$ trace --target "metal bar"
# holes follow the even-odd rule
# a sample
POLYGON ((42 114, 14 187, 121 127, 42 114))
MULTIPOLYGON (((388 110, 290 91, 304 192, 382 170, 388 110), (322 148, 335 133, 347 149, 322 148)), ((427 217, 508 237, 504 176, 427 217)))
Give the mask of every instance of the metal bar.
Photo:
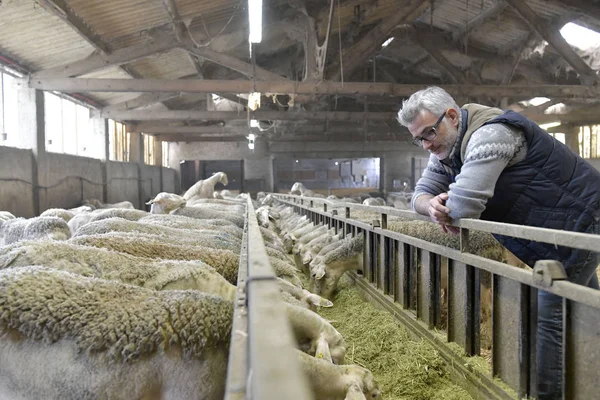
POLYGON ((295 343, 289 323, 286 317, 275 280, 275 275, 270 265, 251 199, 247 199, 248 243, 248 278, 246 284, 248 303, 248 340, 251 394, 253 399, 312 399, 305 376, 301 373, 296 356, 294 352, 295 343))
POLYGON ((378 276, 377 283, 377 287, 385 293, 389 293, 389 290, 386 290, 387 272, 386 244, 387 238, 381 234, 377 236, 379 250, 378 255, 378 261, 377 270, 378 276))
POLYGON ((447 332, 447 341, 454 342, 466 350, 467 347, 467 339, 468 334, 467 323, 467 315, 464 311, 466 310, 468 281, 467 276, 467 265, 450 259, 448 261, 448 284, 447 288, 448 294, 447 313, 448 317, 447 332))
MULTIPOLYGON (((600 247, 600 235, 588 234, 527 226, 494 222, 475 219, 463 219, 454 221, 453 226, 519 238, 556 245, 592 251, 597 251, 600 247)), ((336 203, 323 199, 316 199, 317 201, 326 202, 331 206, 336 208, 345 207, 349 209, 353 209, 385 213, 390 215, 431 222, 430 218, 411 211, 392 209, 388 207, 378 207, 347 203, 336 203)), ((288 197, 296 197, 291 195, 285 195, 288 197)))
MULTIPOLYGON (((363 261, 363 270, 365 278, 370 282, 372 282, 371 278, 372 274, 371 255, 372 250, 371 246, 372 244, 371 239, 372 233, 369 231, 365 231, 364 237, 364 241, 365 245, 364 244, 363 261)), ((356 233, 353 235, 356 236, 356 233)))
POLYGON ((248 227, 246 222, 243 234, 242 241, 242 245, 238 269, 237 288, 234 303, 234 310, 227 375, 225 395, 224 400, 244 400, 246 397, 246 386, 248 374, 248 356, 247 352, 248 324, 247 316, 245 283, 248 275, 248 263, 247 257, 248 245, 247 231, 248 227))
POLYGON ((480 330, 480 297, 479 274, 479 269, 476 268, 470 265, 466 265, 466 273, 465 312, 465 353, 468 355, 480 355, 480 349, 479 338, 480 330))
MULTIPOLYGON (((385 236, 428 251, 434 252, 443 256, 481 269, 557 295, 575 301, 600 309, 600 293, 596 290, 567 281, 556 281, 548 288, 540 286, 534 282, 531 272, 511 266, 503 263, 453 249, 410 236, 390 231, 381 231, 385 236)), ((336 217, 342 220, 353 229, 360 228, 364 230, 371 230, 370 225, 359 221, 336 217)), ((600 235, 581 234, 544 229, 544 231, 555 232, 566 235, 581 235, 590 240, 600 240, 600 235)), ((478 222, 483 225, 492 224, 500 226, 504 224, 475 220, 469 220, 470 228, 478 230, 473 223, 478 222)), ((525 232, 529 229, 536 230, 543 228, 521 227, 525 232)), ((290 204, 283 200, 278 200, 290 204)))

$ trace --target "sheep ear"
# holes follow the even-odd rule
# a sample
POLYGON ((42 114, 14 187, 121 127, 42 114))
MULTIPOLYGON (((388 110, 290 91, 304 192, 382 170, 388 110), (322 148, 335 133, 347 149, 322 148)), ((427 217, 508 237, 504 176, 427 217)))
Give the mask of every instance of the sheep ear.
POLYGON ((154 204, 154 199, 151 200, 144 204, 149 205, 154 204))

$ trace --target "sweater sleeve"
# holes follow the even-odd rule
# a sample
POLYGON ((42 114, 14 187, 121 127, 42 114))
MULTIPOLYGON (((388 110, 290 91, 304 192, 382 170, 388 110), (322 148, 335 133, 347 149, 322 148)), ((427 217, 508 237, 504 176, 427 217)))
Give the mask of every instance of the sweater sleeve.
POLYGON ((411 206, 414 211, 414 202, 419 196, 427 194, 435 196, 441 193, 447 192, 451 181, 452 180, 450 175, 444 168, 438 159, 434 155, 430 155, 429 162, 417 184, 411 201, 411 206))
POLYGON ((485 209, 487 202, 494 194, 496 183, 501 173, 506 167, 524 159, 526 152, 526 143, 523 133, 516 129, 502 124, 490 124, 482 127, 473 133, 467 145, 464 163, 454 182, 450 186, 449 197, 445 205, 450 209, 450 215, 453 219, 464 218, 479 218, 485 209))

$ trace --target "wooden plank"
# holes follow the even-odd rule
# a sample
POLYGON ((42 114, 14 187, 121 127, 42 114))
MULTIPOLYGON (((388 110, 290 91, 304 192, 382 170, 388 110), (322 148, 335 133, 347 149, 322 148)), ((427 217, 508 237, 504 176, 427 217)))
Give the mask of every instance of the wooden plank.
MULTIPOLYGON (((170 92, 193 93, 245 93, 256 91, 263 93, 333 95, 373 95, 406 97, 423 88, 422 84, 402 84, 359 82, 337 82, 325 81, 316 83, 312 82, 267 81, 219 80, 117 79, 81 79, 59 78, 40 78, 34 75, 29 82, 30 87, 36 89, 75 92, 170 92)), ((543 96, 553 98, 600 98, 600 87, 579 85, 487 85, 462 84, 458 85, 440 85, 454 97, 467 96, 511 97, 523 97, 543 96)))
POLYGON ((468 38, 469 35, 480 27, 487 21, 492 19, 500 15, 505 9, 507 5, 502 0, 498 0, 495 4, 485 10, 472 19, 467 22, 465 26, 452 34, 453 41, 462 41, 468 38))

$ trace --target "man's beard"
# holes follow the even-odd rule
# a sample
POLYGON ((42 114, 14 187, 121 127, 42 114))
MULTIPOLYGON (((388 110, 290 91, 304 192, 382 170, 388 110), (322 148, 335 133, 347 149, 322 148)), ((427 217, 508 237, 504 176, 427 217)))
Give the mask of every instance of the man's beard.
POLYGON ((458 134, 458 129, 450 124, 448 124, 444 121, 446 125, 446 134, 438 146, 442 146, 441 153, 435 154, 436 157, 440 160, 444 160, 448 158, 456 142, 458 134))

